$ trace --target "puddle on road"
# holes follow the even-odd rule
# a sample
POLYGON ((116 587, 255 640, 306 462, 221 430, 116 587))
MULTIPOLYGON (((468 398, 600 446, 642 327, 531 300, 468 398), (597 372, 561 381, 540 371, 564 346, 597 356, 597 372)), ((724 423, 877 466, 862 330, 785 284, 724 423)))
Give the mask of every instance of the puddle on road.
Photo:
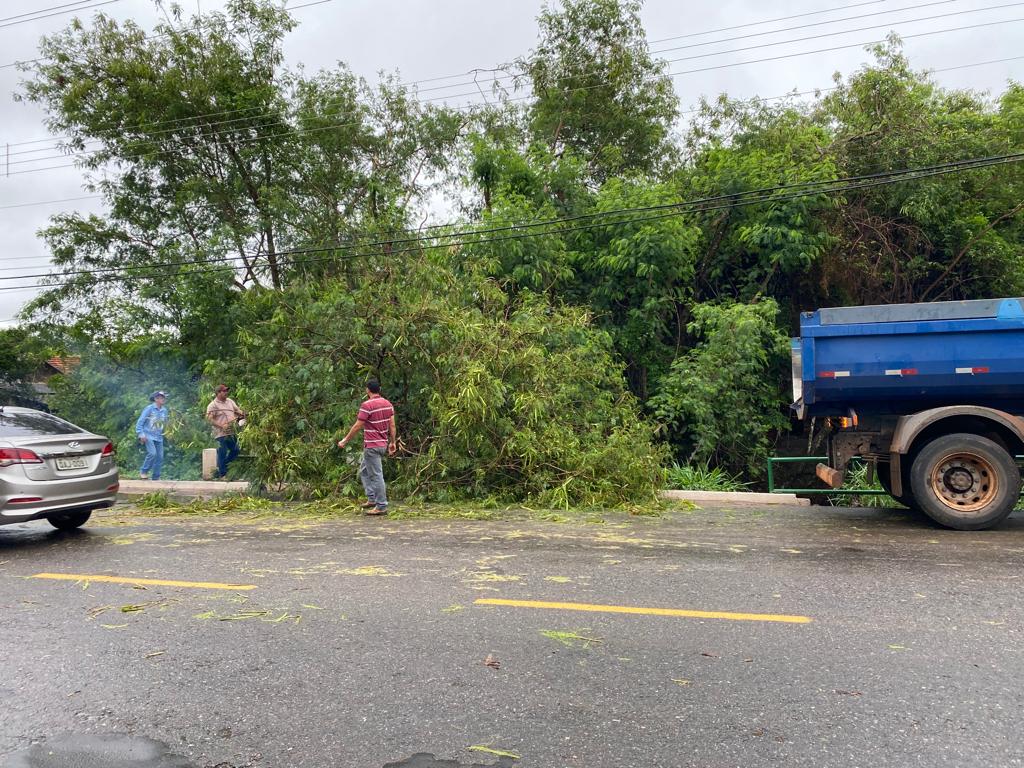
POLYGON ((466 764, 453 760, 440 759, 430 753, 416 753, 405 760, 385 764, 382 768, 511 768, 514 764, 512 758, 499 757, 498 762, 487 765, 479 763, 466 764))
POLYGON ((171 753, 166 745, 154 740, 139 736, 115 734, 98 735, 90 734, 68 734, 51 739, 13 754, 3 764, 3 768, 197 768, 194 764, 182 757, 171 753))

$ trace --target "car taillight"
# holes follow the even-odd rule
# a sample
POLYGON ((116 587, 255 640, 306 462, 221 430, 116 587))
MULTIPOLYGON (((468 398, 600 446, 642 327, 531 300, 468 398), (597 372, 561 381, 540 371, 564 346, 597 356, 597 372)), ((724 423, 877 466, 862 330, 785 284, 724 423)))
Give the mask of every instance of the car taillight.
POLYGON ((115 449, 112 443, 108 442, 104 447, 101 452, 101 456, 108 456, 113 454, 115 449))
POLYGON ((39 457, 36 453, 28 449, 12 448, 0 448, 0 467, 10 466, 16 464, 39 464, 43 463, 43 459, 39 457))

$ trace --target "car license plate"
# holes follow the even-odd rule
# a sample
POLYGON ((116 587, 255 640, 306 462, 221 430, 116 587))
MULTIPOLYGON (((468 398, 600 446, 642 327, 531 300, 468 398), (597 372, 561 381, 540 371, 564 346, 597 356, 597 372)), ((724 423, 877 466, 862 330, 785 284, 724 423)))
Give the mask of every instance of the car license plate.
POLYGON ((59 470, 71 470, 87 468, 88 464, 86 457, 74 457, 70 458, 56 458, 56 468, 59 470))

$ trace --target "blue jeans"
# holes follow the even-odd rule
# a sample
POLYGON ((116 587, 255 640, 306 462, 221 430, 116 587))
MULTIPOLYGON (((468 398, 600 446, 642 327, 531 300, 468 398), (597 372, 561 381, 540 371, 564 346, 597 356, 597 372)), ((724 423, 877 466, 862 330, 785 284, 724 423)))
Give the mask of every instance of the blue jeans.
POLYGON ((217 464, 220 477, 226 476, 228 466, 239 454, 239 449, 236 435, 229 435, 216 438, 218 443, 217 452, 217 464))
POLYGON ((160 477, 164 454, 164 447, 163 440, 147 437, 144 444, 146 451, 146 457, 140 470, 140 474, 150 473, 151 478, 157 481, 160 477))

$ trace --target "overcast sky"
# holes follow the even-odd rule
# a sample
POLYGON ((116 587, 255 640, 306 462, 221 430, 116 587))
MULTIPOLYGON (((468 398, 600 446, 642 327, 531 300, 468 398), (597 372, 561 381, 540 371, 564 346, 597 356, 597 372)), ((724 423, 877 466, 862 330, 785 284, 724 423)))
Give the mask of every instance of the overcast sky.
MULTIPOLYGON (((851 73, 868 60, 859 45, 826 52, 820 50, 878 40, 892 29, 905 37, 905 49, 915 68, 940 70, 1024 55, 1024 2, 961 0, 877 0, 799 0, 771 3, 755 0, 647 0, 642 14, 649 41, 688 36, 651 45, 653 51, 691 45, 662 55, 666 60, 720 51, 727 53, 669 64, 670 73, 715 66, 720 68, 673 77, 683 110, 696 106, 701 96, 769 97, 830 86, 832 72, 851 73), (994 22, 1002 23, 917 37, 912 35, 994 22), (772 18, 829 11, 767 24, 772 18), (698 47, 693 44, 757 35, 698 47), (729 51, 768 43, 772 45, 739 52, 729 51), (767 36, 759 33, 786 28, 790 30, 767 36), (742 63, 782 55, 779 60, 742 63), (785 43, 814 35, 819 39, 785 43)), ((379 70, 398 70, 406 81, 453 75, 506 62, 528 51, 536 41, 536 18, 543 0, 329 0, 294 11, 300 24, 286 41, 286 63, 291 67, 303 64, 310 72, 344 61, 358 74, 374 81, 379 70)), ((42 112, 34 106, 16 103, 12 97, 22 76, 14 67, 0 67, 0 277, 46 271, 47 251, 35 234, 55 212, 100 210, 94 200, 60 203, 42 203, 86 195, 78 169, 37 170, 8 176, 6 172, 64 163, 52 160, 33 165, 5 166, 5 145, 47 138, 42 112)), ((12 17, 65 4, 70 0, 8 0, 0 13, 0 65, 35 57, 38 37, 63 28, 75 14, 65 14, 26 23, 12 17)), ((946 87, 1001 93, 1010 79, 1024 80, 1024 57, 1010 61, 935 73, 936 80, 946 87)), ((83 20, 101 10, 118 19, 131 18, 150 29, 160 14, 152 0, 116 0, 81 13, 83 20)), ((6 324, 37 291, 0 291, 0 324, 6 324)), ((223 6, 223 2, 182 0, 184 10, 206 12, 223 6)), ((10 152, 45 147, 43 143, 10 147, 10 152)), ((31 282, 0 280, 0 287, 31 282)), ((450 102, 463 105, 473 100, 463 96, 450 102)), ((466 93, 464 85, 449 92, 466 93)), ((292 7, 311 0, 292 0, 292 7)), ((9 160, 35 157, 21 154, 9 160)))

